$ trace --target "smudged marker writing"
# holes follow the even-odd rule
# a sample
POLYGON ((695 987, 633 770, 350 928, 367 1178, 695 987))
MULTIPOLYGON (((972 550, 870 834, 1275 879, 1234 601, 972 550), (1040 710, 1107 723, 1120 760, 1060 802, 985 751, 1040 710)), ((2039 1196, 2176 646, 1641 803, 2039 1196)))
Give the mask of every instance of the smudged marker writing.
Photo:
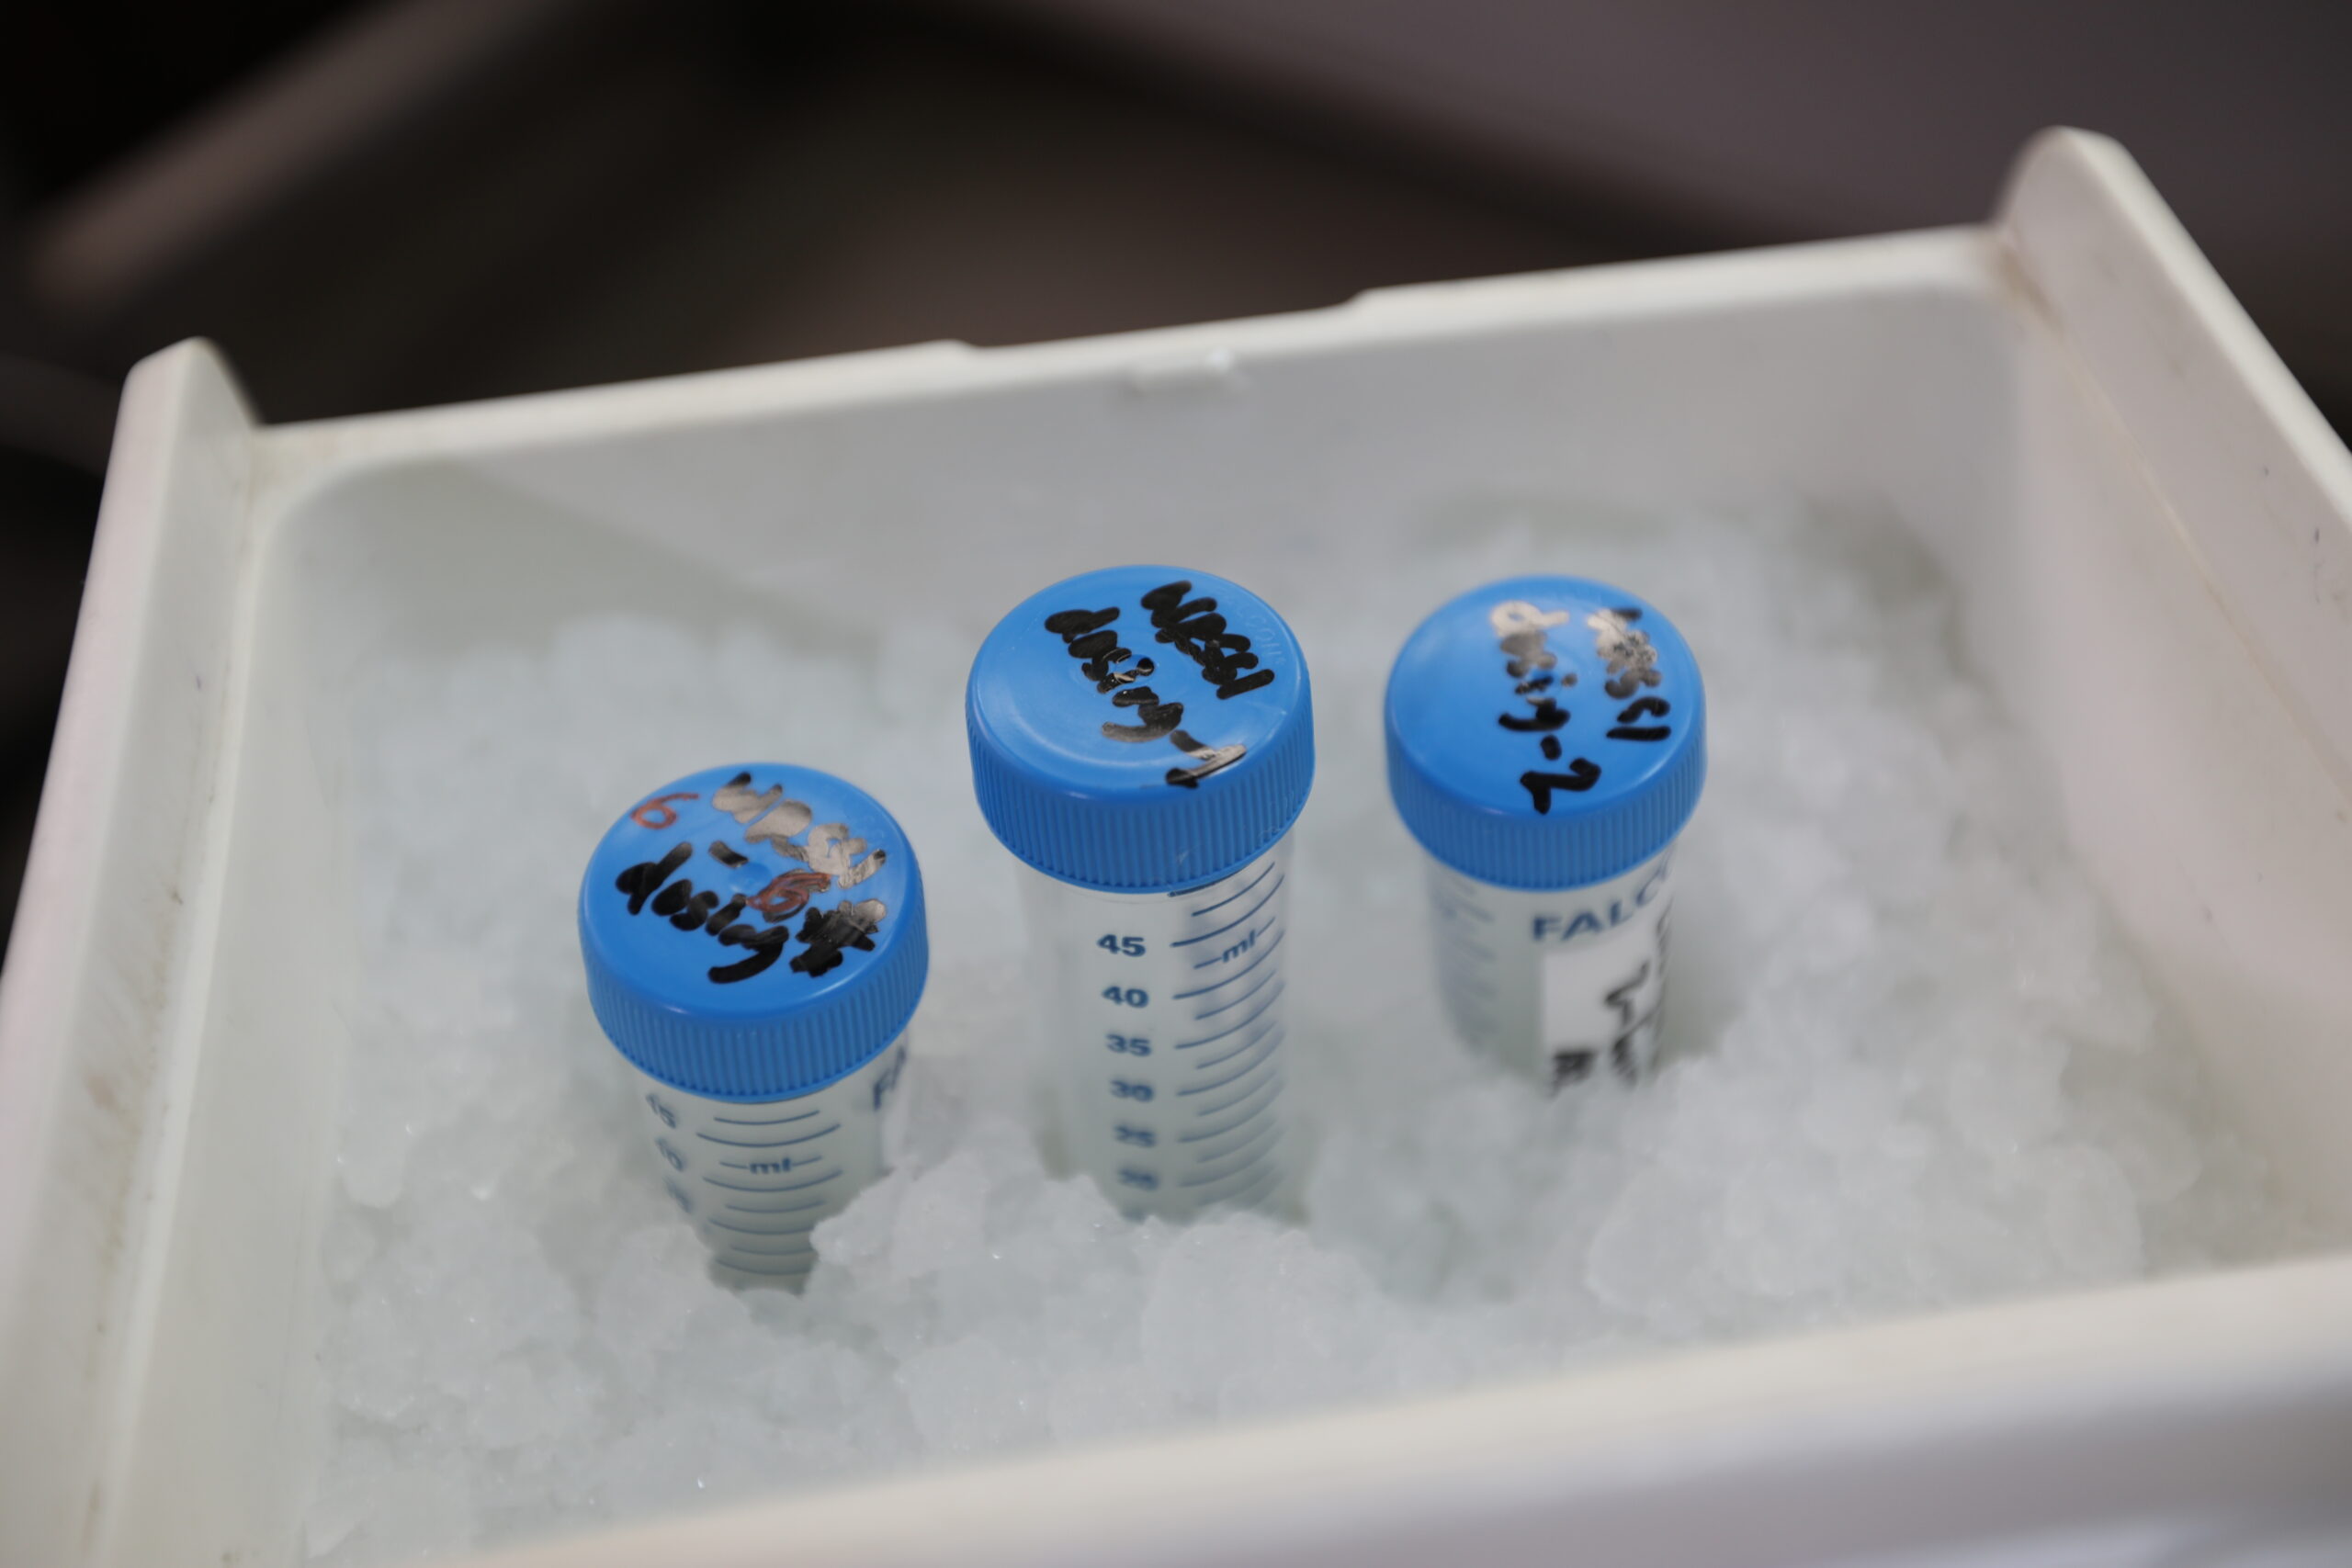
MULTIPOLYGON (((1509 600, 1494 605, 1486 617, 1506 659, 1504 672, 1517 682, 1512 692, 1532 710, 1524 714, 1508 710, 1496 717, 1498 727, 1514 733, 1540 735, 1539 748, 1545 761, 1557 761, 1564 752, 1556 733, 1569 724, 1572 715, 1554 695, 1544 694, 1556 685, 1561 691, 1577 682, 1575 671, 1560 668, 1558 654, 1548 646, 1548 633, 1572 619, 1567 610, 1544 611, 1526 600, 1509 600)), ((1600 776, 1600 767, 1585 758, 1577 758, 1565 773, 1529 770, 1519 777, 1538 814, 1548 814, 1555 790, 1580 792, 1592 788, 1600 776)))
MULTIPOLYGON (((778 874, 753 894, 697 889, 692 878, 673 879, 695 853, 691 841, 674 843, 661 859, 629 865, 614 881, 632 917, 649 909, 682 931, 700 930, 725 945, 748 949, 750 956, 707 971, 713 984, 737 984, 771 968, 792 936, 788 918, 805 908, 815 895, 835 886, 847 889, 880 872, 888 855, 842 823, 814 823, 811 807, 788 798, 781 784, 757 791, 747 771, 739 773, 712 794, 711 807, 743 825, 745 839, 810 868, 778 874), (758 914, 764 926, 739 919, 747 910, 758 914), (792 842, 786 830, 808 834, 804 842, 792 842)), ((881 901, 845 902, 821 918, 812 912, 801 936, 809 948, 790 967, 814 977, 838 965, 844 949, 873 950, 871 936, 887 912, 881 901)), ((658 817, 674 822, 677 815, 667 802, 698 799, 695 794, 658 796, 632 811, 628 819, 641 827, 658 817)), ((710 858, 731 873, 751 864, 751 856, 721 839, 707 844, 710 858)))
MULTIPOLYGON (((1201 780, 1242 760, 1245 745, 1209 745, 1183 731, 1184 703, 1164 699, 1154 688, 1132 683, 1157 669, 1148 657, 1121 671, 1135 655, 1111 628, 1122 615, 1119 606, 1057 611, 1045 618, 1044 628, 1058 637, 1098 691, 1111 695, 1114 705, 1131 714, 1132 722, 1105 719, 1099 728, 1104 739, 1138 745, 1166 739, 1192 759, 1192 765, 1170 767, 1162 777, 1168 785, 1196 790, 1201 780)), ((1193 583, 1181 580, 1147 592, 1140 602, 1150 613, 1157 637, 1193 660, 1221 701, 1272 683, 1274 671, 1261 668, 1248 637, 1230 631, 1214 598, 1184 599, 1193 583)))
POLYGON ((681 842, 673 846, 660 861, 632 865, 622 872, 616 880, 616 889, 629 896, 628 913, 638 915, 646 902, 693 853, 691 843, 681 842))
POLYGON ((1185 601, 1193 585, 1187 580, 1180 580, 1151 590, 1141 596, 1142 606, 1150 612, 1158 641, 1170 644, 1196 662, 1204 680, 1216 687, 1221 701, 1271 684, 1276 677, 1271 669, 1256 669, 1261 662, 1249 637, 1229 631, 1226 616, 1216 613, 1217 601, 1212 596, 1185 601))
POLYGON ((829 911, 810 910, 806 917, 799 935, 807 949, 791 960, 790 968, 815 977, 841 964, 844 950, 873 951, 873 936, 883 917, 884 906, 875 899, 857 902, 844 900, 829 911))
POLYGON ((1196 788, 1200 779, 1238 761, 1247 750, 1238 744, 1215 747, 1204 745, 1181 730, 1170 737, 1173 743, 1196 760, 1192 768, 1170 768, 1165 776, 1165 783, 1180 787, 1196 788))
POLYGON ((901 1036, 924 984, 927 960, 920 874, 887 810, 854 784, 808 768, 757 763, 704 768, 643 800, 605 831, 580 882, 579 931, 590 1009, 633 1075, 647 1189, 665 1192, 702 1238, 725 1284, 797 1289, 816 1265, 808 1235, 884 1170, 883 1115, 907 1057, 901 1036), (820 891, 876 876, 882 897, 813 900, 820 891))

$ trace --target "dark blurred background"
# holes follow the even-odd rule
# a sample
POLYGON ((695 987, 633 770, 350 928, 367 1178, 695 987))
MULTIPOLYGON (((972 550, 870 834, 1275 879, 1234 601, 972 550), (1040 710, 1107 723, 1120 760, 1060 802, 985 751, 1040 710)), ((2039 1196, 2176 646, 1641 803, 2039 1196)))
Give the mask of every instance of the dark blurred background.
POLYGON ((17 0, 0 10, 0 931, 12 912, 66 660, 120 378, 142 355, 192 333, 220 342, 267 421, 299 420, 949 337, 1001 344, 1331 304, 1375 286, 1979 220, 2022 140, 2054 122, 2109 131, 2132 149, 2339 431, 2352 415, 2352 5, 2093 0, 963 0, 830 6, 744 0, 257 0, 203 6, 153 0, 17 0))

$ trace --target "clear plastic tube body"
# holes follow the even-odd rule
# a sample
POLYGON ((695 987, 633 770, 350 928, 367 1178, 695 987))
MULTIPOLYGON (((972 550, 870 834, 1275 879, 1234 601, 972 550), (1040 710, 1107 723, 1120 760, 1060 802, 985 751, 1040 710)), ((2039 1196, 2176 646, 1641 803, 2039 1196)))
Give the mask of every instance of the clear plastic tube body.
POLYGON ((1056 1083, 1065 1155, 1073 1168, 1090 1174, 1125 1214, 1182 1220, 1216 1203, 1261 1204, 1280 1191, 1284 1179, 1283 1012, 1289 837, 1211 885, 1167 892, 1104 893, 1065 883, 1023 866, 1023 877, 1032 954, 1032 978, 1056 1083))
POLYGON ((718 1100, 687 1093, 635 1070, 650 1148, 665 1187, 713 1254, 715 1270, 730 1283, 798 1288, 817 1259, 811 1233, 887 1170, 889 1163, 886 1118, 907 1057, 903 1035, 862 1066, 810 1093, 769 1102, 718 1100))
POLYGON ((1479 881, 1427 857, 1427 874, 1442 996, 1452 1023, 1465 1042, 1560 1089, 1611 1075, 1629 1083, 1647 1075, 1656 1062, 1670 928, 1672 846, 1633 870, 1601 883, 1559 890, 1515 890, 1479 881))

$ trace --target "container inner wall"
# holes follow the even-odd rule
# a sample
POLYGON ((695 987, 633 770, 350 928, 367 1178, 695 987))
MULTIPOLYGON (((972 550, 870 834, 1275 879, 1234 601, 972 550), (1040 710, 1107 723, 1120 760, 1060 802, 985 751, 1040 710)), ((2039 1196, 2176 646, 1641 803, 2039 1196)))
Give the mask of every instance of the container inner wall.
MULTIPOLYGON (((1959 234, 1883 243, 1833 276, 1771 261, 1682 270, 1686 289, 1590 309, 1539 282, 1481 285, 1471 310, 1430 317, 1378 298, 1354 308, 1344 344, 1318 316, 1178 335, 1178 344, 1232 347, 1238 369, 1216 378, 1131 377, 1129 360, 1169 354, 1112 341, 956 360, 934 389, 803 402, 789 367, 722 415, 633 427, 582 402, 578 434, 449 436, 327 484, 265 491, 219 958, 144 1400, 109 1539, 120 1562, 293 1561, 314 1421, 313 1315, 254 1314, 251 1303, 319 1300, 318 1225, 335 1177, 328 1153, 352 1020, 350 863, 335 825, 352 754, 337 696, 360 663, 400 650, 532 637, 586 608, 773 620, 773 589, 821 581, 839 614, 775 626, 777 636, 885 658, 895 615, 921 613, 978 638, 1025 591, 995 540, 1060 554, 1070 571, 1167 551, 1244 581, 1286 571, 1342 570, 1365 532, 1434 539, 1503 503, 1647 511, 1795 499, 1859 528, 1909 527, 1959 585, 1971 657, 2054 761, 2071 838, 2158 978, 2195 1025, 2216 1081, 2298 1197, 2343 1211, 2352 1157, 2324 1113, 2351 1089, 2352 978, 2335 959, 2352 940, 2352 845, 2343 800, 2197 576, 2122 441, 2015 289, 1989 240, 1959 234)), ((330 431, 276 433, 289 474, 329 449, 330 431)))

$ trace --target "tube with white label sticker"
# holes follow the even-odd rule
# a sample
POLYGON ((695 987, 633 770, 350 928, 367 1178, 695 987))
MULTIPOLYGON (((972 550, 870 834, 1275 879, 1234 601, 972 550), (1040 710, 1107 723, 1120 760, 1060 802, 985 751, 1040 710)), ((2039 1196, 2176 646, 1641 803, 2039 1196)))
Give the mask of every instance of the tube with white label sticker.
POLYGON ((978 804, 998 838, 1023 863, 1034 989, 1053 1066, 1066 1155, 1128 1215, 1182 1219, 1215 1204, 1259 1204, 1281 1193, 1286 1172, 1283 1098, 1289 830, 1311 787, 1314 759, 1307 671, 1287 626, 1257 597, 1226 580, 1169 567, 1127 567, 1091 572, 1048 588, 1014 608, 983 643, 967 690, 967 723, 978 804))
POLYGON ((1697 805, 1705 773, 1703 686, 1689 644, 1654 606, 1628 592, 1586 579, 1536 575, 1503 581, 1462 595, 1435 611, 1408 638, 1390 675, 1385 718, 1392 799, 1427 855, 1433 944, 1445 1010, 1464 1040, 1561 1089, 1611 1076, 1631 1082, 1649 1071, 1657 1052, 1669 933, 1674 845, 1697 805))
POLYGON ((905 1062, 904 1031, 925 986, 928 954, 921 873, 898 825, 871 795, 825 773, 775 763, 715 767, 663 785, 627 811, 594 851, 582 884, 578 919, 592 1008, 605 1032, 634 1069, 651 1169, 713 1252, 716 1274, 731 1284, 799 1287, 817 1259, 811 1233, 887 1169, 884 1119, 905 1062))

